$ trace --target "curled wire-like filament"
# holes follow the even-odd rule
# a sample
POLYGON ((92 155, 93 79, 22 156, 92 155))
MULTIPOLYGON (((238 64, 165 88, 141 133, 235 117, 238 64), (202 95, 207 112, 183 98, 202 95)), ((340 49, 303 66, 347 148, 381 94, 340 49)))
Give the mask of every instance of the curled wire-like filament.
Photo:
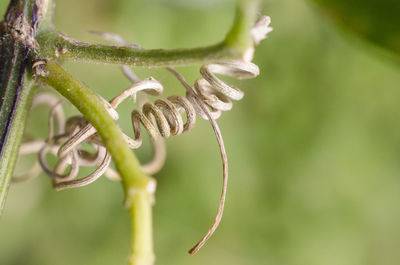
POLYGON ((198 115, 209 121, 215 133, 220 150, 223 168, 223 180, 219 206, 215 219, 208 231, 194 247, 189 250, 189 254, 193 255, 198 252, 201 248, 216 230, 222 218, 225 203, 228 180, 228 160, 221 132, 219 127, 215 120, 220 116, 222 111, 226 111, 231 109, 232 103, 230 99, 239 100, 243 97, 243 92, 237 88, 224 82, 215 76, 215 74, 224 75, 241 79, 254 77, 258 75, 259 71, 257 66, 253 64, 240 61, 227 61, 217 64, 211 64, 203 66, 200 71, 203 77, 196 81, 194 87, 191 87, 178 72, 171 68, 167 69, 176 76, 186 89, 186 96, 192 104, 198 115))
MULTIPOLYGON (((259 74, 259 68, 251 62, 254 50, 252 45, 241 60, 225 60, 202 66, 200 70, 201 77, 191 87, 177 71, 171 68, 167 68, 180 82, 186 89, 186 96, 175 95, 162 99, 158 99, 153 103, 147 101, 142 103, 139 109, 134 109, 131 114, 131 118, 133 129, 133 138, 123 133, 124 138, 131 149, 138 149, 142 144, 142 127, 150 136, 154 150, 154 157, 150 162, 142 166, 143 171, 148 174, 153 174, 161 168, 165 160, 165 149, 163 138, 167 138, 171 135, 179 135, 189 131, 193 128, 197 115, 209 121, 214 131, 220 150, 223 168, 223 179, 221 196, 217 214, 211 226, 206 234, 188 253, 195 254, 212 235, 220 223, 224 209, 228 178, 228 161, 220 129, 216 121, 221 115, 222 111, 229 111, 232 107, 232 100, 241 100, 244 93, 236 87, 222 80, 217 76, 226 76, 241 79, 253 78, 259 74)), ((51 177, 56 190, 85 186, 99 178, 103 174, 113 180, 120 180, 118 173, 110 167, 111 156, 103 144, 94 127, 81 116, 73 116, 64 123, 64 116, 60 103, 53 95, 45 93, 37 96, 34 100, 34 105, 41 104, 48 104, 51 108, 49 118, 49 134, 46 140, 25 143, 21 146, 20 154, 27 154, 33 152, 39 152, 39 163, 44 172, 51 177), (80 168, 86 166, 95 167, 94 171, 84 178, 76 179, 80 168), (47 157, 49 153, 58 157, 58 162, 53 170, 47 163, 47 157), (95 151, 89 152, 83 148, 83 144, 89 144, 95 151)), ((129 98, 136 102, 137 93, 144 93, 154 95, 161 95, 164 87, 152 77, 141 80, 126 66, 121 66, 125 75, 133 84, 109 101, 99 97, 111 117, 115 120, 119 119, 117 108, 121 103, 129 98)), ((255 46, 273 29, 269 27, 270 17, 261 17, 250 32, 255 46)), ((105 38, 123 45, 131 45, 116 34, 109 33, 97 33, 105 38)), ((37 172, 37 164, 24 175, 13 180, 18 181, 26 179, 37 172)))
MULTIPOLYGON (((53 136, 53 113, 51 110, 49 120, 49 135, 44 146, 39 153, 39 161, 43 171, 53 179, 53 184, 56 190, 59 190, 84 186, 89 184, 96 180, 103 174, 114 180, 120 180, 119 175, 110 167, 111 157, 92 125, 87 123, 85 119, 81 116, 73 117, 68 120, 65 126, 65 132, 57 135, 53 136), (80 166, 93 166, 97 168, 90 174, 84 178, 76 179, 80 166), (54 170, 47 165, 46 157, 48 153, 56 154, 59 160, 54 170), (91 153, 85 150, 80 146, 84 143, 91 145, 97 152, 91 153), (64 173, 69 165, 71 169, 66 173, 64 173), (50 143, 52 138, 54 141, 53 145, 50 143)), ((111 117, 116 121, 119 117, 116 108, 124 101, 128 98, 133 96, 140 91, 144 91, 149 94, 157 95, 162 93, 163 89, 162 85, 152 77, 135 83, 108 102, 100 98, 111 117)), ((165 159, 165 152, 163 144, 156 135, 152 139, 155 151, 155 155, 153 159, 150 163, 143 165, 143 171, 148 174, 153 174, 160 169, 165 159)), ((139 148, 142 143, 140 129, 135 131, 135 139, 123 134, 130 148, 135 149, 139 148)))

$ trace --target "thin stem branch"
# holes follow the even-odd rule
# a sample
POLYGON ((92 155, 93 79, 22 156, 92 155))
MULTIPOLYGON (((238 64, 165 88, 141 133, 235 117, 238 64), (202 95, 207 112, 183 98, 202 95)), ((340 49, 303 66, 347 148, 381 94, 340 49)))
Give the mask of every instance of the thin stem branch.
POLYGON ((133 243, 131 247, 131 256, 129 261, 131 265, 148 265, 153 264, 155 260, 155 256, 153 251, 152 212, 152 205, 154 201, 153 195, 145 191, 141 190, 130 195, 132 202, 130 208, 130 212, 132 220, 136 220, 133 222, 131 239, 133 243))
POLYGON ((168 50, 160 49, 153 49, 147 50, 126 46, 117 46, 98 44, 90 44, 78 41, 57 32, 52 29, 44 30, 38 34, 37 39, 41 47, 40 51, 42 58, 78 61, 100 62, 124 65, 152 67, 182 66, 196 64, 202 64, 229 59, 244 57, 248 48, 252 47, 252 40, 249 32, 255 20, 257 9, 257 1, 251 0, 249 1, 242 1, 237 10, 235 20, 232 27, 226 37, 222 42, 210 46, 187 49, 172 49, 168 50))
POLYGON ((111 155, 121 176, 123 185, 125 190, 125 200, 127 205, 130 209, 132 216, 132 225, 133 235, 131 264, 140 265, 150 265, 154 259, 152 243, 152 220, 151 213, 152 197, 155 191, 156 184, 154 179, 144 174, 138 161, 127 145, 120 130, 105 108, 98 96, 97 96, 79 80, 75 79, 55 62, 48 62, 45 69, 46 75, 40 75, 39 79, 55 89, 72 103, 96 129, 98 133, 111 155))
POLYGON ((232 52, 222 43, 211 46, 191 49, 175 49, 171 50, 157 49, 147 50, 129 47, 98 44, 89 44, 77 41, 59 33, 49 30, 39 35, 38 40, 41 45, 41 55, 47 58, 77 61, 99 62, 123 65, 155 67, 176 66, 180 66, 226 59, 232 57, 232 52))

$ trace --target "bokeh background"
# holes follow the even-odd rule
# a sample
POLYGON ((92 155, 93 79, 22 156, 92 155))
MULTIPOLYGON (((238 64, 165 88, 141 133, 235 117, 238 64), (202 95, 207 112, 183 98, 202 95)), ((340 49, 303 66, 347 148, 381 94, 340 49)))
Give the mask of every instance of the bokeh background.
MULTIPOLYGON (((157 174, 158 188, 154 210, 155 247, 158 264, 262 265, 398 265, 400 258, 400 103, 400 68, 398 52, 400 23, 398 1, 347 1, 323 1, 285 0, 263 1, 263 14, 271 15, 274 32, 257 48, 255 59, 261 70, 261 75, 251 81, 232 81, 246 92, 246 96, 219 120, 230 160, 230 181, 225 216, 217 232, 196 256, 191 257, 185 252, 206 232, 216 212, 221 182, 221 168, 217 145, 209 124, 200 120, 190 133, 167 140, 168 156, 165 167, 157 174), (374 44, 359 36, 365 36, 379 45, 374 44)), ((51 189, 50 182, 43 174, 36 179, 12 186, 0 227, 0 265, 64 265, 77 264, 94 265, 127 264, 129 249, 129 216, 122 206, 123 196, 121 186, 104 178, 85 188, 56 192, 51 189)), ((101 38, 88 34, 89 30, 114 32, 147 48, 195 47, 214 43, 222 39, 232 23, 235 2, 225 0, 57 0, 55 23, 59 29, 80 40, 102 42, 101 38)), ((68 62, 65 67, 99 93, 108 99, 129 85, 116 66, 68 62)), ((135 69, 140 77, 155 76, 167 87, 164 95, 183 94, 184 90, 166 71, 154 69, 135 69)), ((47 109, 40 107, 32 111, 26 132, 29 137, 45 137, 47 128, 47 109)), ((130 132, 129 116, 133 104, 124 104, 120 109, 123 129, 130 132)), ((199 76, 197 66, 179 69, 191 83, 199 76)), ((137 152, 143 162, 150 157, 149 147, 145 146, 137 152)), ((21 171, 32 163, 33 157, 20 161, 17 171, 21 171)), ((0 0, 0 14, 4 13, 8 0, 0 0)), ((76 113, 71 106, 66 108, 69 113, 76 113)))

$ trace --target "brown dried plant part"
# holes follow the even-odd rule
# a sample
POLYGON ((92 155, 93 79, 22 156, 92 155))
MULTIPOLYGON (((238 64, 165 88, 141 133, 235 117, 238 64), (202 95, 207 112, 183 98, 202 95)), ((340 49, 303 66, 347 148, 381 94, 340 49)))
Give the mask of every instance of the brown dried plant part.
MULTIPOLYGON (((167 138, 171 135, 178 135, 191 130, 194 126, 197 115, 209 121, 216 136, 222 161, 223 174, 222 189, 217 214, 209 230, 189 252, 192 256, 203 246, 216 230, 222 218, 226 196, 228 180, 228 160, 221 132, 216 120, 221 116, 222 111, 229 111, 232 107, 232 100, 240 100, 244 94, 241 90, 221 80, 217 75, 233 77, 239 79, 255 78, 259 73, 257 65, 251 63, 254 51, 252 46, 241 60, 225 60, 202 66, 200 70, 202 77, 197 80, 193 86, 189 85, 177 71, 171 68, 167 68, 180 82, 185 88, 186 96, 173 95, 165 99, 158 99, 153 103, 146 101, 142 103, 139 109, 133 110, 131 115, 134 135, 133 139, 123 132, 124 139, 130 148, 137 149, 142 145, 142 126, 150 136, 154 149, 154 158, 142 167, 147 174, 153 174, 161 168, 165 160, 165 146, 162 138, 167 138), (186 115, 186 122, 182 119, 186 115)), ((53 184, 56 190, 79 187, 87 185, 98 179, 103 174, 113 180, 120 180, 120 175, 110 167, 111 157, 97 134, 96 129, 81 116, 73 117, 64 122, 64 115, 59 101, 50 94, 40 94, 35 98, 34 105, 45 103, 50 106, 49 125, 49 134, 46 140, 24 143, 21 148, 20 155, 39 151, 39 163, 44 172, 53 179, 53 184), (95 167, 94 171, 86 177, 77 179, 79 168, 85 166, 95 167), (46 159, 47 154, 55 155, 59 159, 54 169, 49 168, 46 159), (83 143, 91 145, 97 152, 89 153, 81 147, 83 143)), ((152 77, 140 80, 128 66, 121 66, 123 73, 133 84, 109 101, 98 96, 112 118, 118 120, 117 107, 124 101, 131 97, 135 101, 138 93, 143 93, 160 96, 163 92, 163 85, 152 77)), ((261 17, 251 31, 254 46, 258 44, 271 30, 269 17, 261 17)), ((110 33, 96 33, 118 44, 139 47, 139 45, 130 44, 118 35, 110 33)), ((38 170, 36 165, 23 176, 14 179, 16 181, 23 180, 33 176, 38 170)), ((33 65, 40 70, 43 63, 39 62, 33 65)))

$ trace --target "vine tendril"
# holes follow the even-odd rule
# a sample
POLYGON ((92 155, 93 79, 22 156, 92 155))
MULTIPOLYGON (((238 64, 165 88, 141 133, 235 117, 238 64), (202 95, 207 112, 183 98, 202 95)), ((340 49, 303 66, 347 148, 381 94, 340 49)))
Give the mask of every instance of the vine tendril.
MULTIPOLYGON (((232 100, 241 100, 244 94, 241 90, 221 80, 217 75, 233 77, 239 79, 255 78, 259 73, 259 68, 251 62, 254 50, 252 45, 244 58, 236 60, 220 61, 202 66, 200 70, 201 77, 191 87, 175 69, 167 68, 180 82, 186 89, 186 96, 175 95, 162 99, 158 99, 153 103, 147 101, 142 103, 140 108, 132 110, 131 117, 133 129, 133 138, 123 133, 125 141, 131 149, 138 149, 142 144, 142 127, 147 131, 153 144, 154 154, 153 159, 148 163, 142 166, 144 172, 151 175, 160 170, 165 160, 165 145, 163 139, 190 131, 194 126, 197 115, 209 121, 213 129, 219 146, 223 170, 223 178, 222 189, 217 214, 210 228, 197 244, 188 252, 192 255, 196 254, 216 230, 222 218, 226 196, 228 180, 228 160, 221 132, 216 120, 220 117, 222 112, 232 109, 232 100)), ((64 113, 61 106, 61 102, 54 95, 47 93, 40 93, 34 98, 33 106, 46 103, 50 108, 48 137, 42 141, 35 141, 23 143, 20 150, 20 155, 32 153, 39 153, 39 164, 43 171, 51 178, 55 189, 60 190, 85 186, 95 181, 103 174, 113 180, 120 180, 119 174, 110 166, 111 156, 103 144, 94 127, 81 116, 74 116, 64 121, 64 113), (84 178, 77 178, 81 167, 95 167, 94 171, 84 178), (53 169, 47 163, 48 155, 56 156, 58 160, 53 169), (84 144, 89 145, 95 152, 91 152, 84 148, 84 144)), ((140 81, 133 71, 127 66, 120 66, 124 74, 132 83, 130 86, 109 101, 99 96, 111 117, 116 120, 120 119, 116 108, 124 101, 131 97, 135 101, 138 93, 161 95, 164 89, 161 83, 151 77, 140 81)), ((271 30, 269 17, 264 16, 259 19, 251 30, 254 45, 258 44, 271 30)), ((129 43, 116 34, 95 32, 104 38, 123 45, 140 46, 129 43)), ((22 181, 34 176, 39 171, 36 163, 28 172, 19 177, 15 177, 13 181, 22 181)))

